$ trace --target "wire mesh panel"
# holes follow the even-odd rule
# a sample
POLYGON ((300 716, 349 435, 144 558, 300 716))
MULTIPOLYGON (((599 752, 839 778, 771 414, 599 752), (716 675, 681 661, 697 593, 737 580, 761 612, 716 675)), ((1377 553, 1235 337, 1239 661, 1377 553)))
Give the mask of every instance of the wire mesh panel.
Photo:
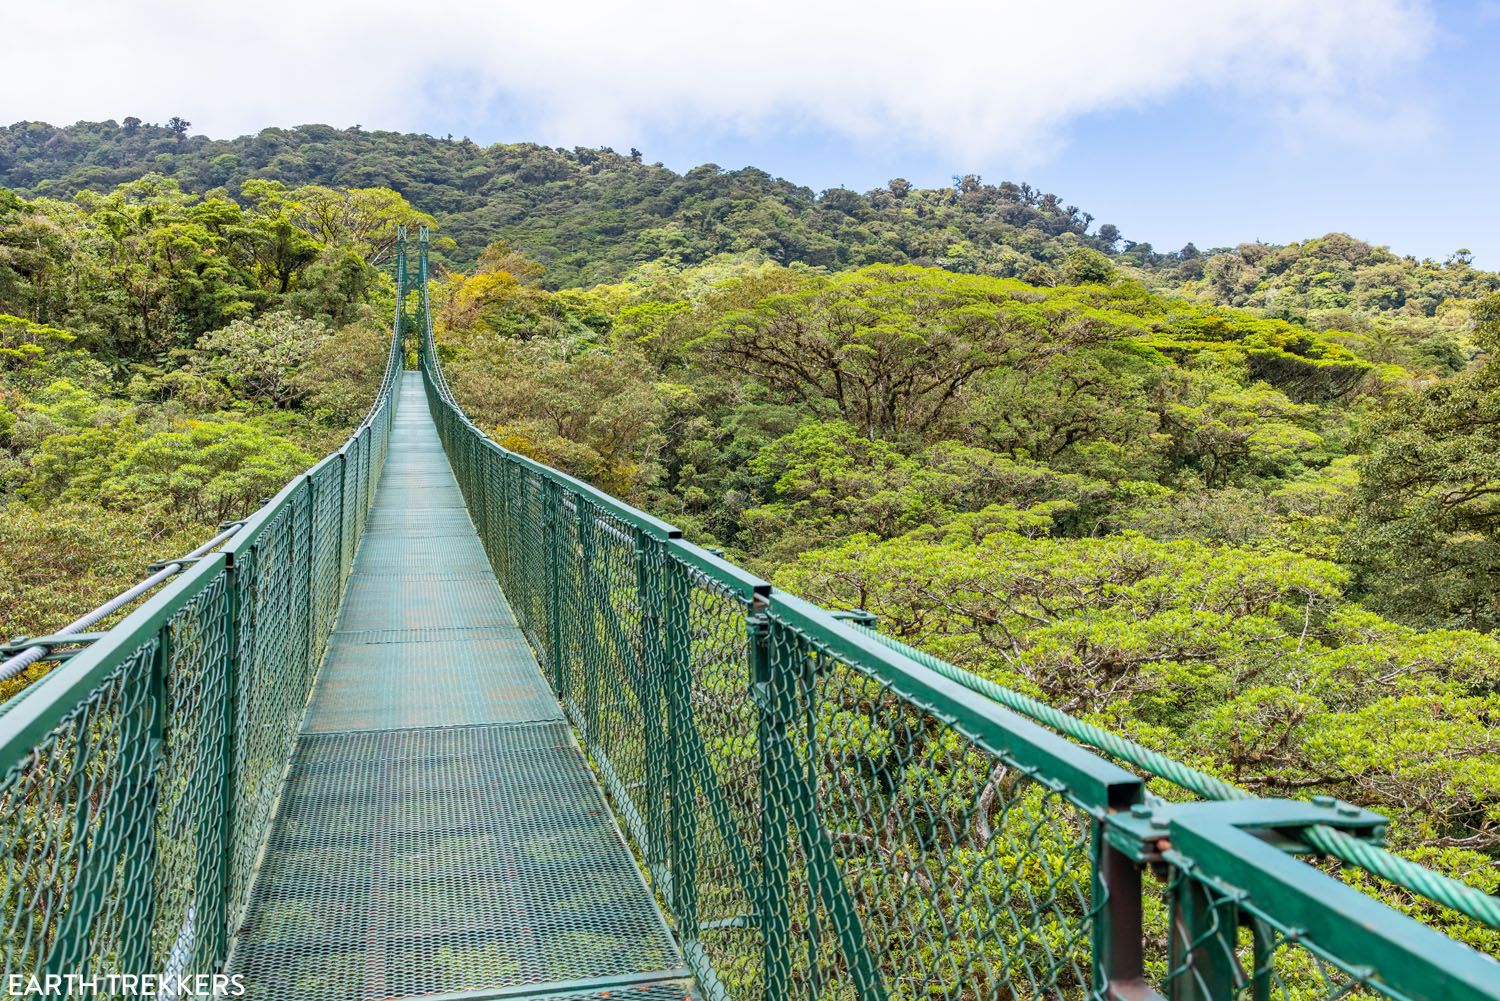
POLYGON ((103 974, 117 969, 210 972, 224 947, 221 918, 225 908, 219 869, 223 839, 224 716, 228 638, 228 576, 221 556, 197 569, 177 601, 155 600, 129 618, 110 647, 87 651, 69 665, 70 681, 84 695, 65 709, 33 693, 13 710, 15 723, 41 728, 42 735, 0 778, 0 843, 4 848, 1 899, 7 972, 103 974))
POLYGON ((548 485, 545 479, 529 470, 518 468, 512 480, 511 510, 516 513, 517 534, 509 574, 503 585, 508 592, 516 595, 514 602, 522 628, 537 648, 544 667, 550 666, 551 637, 550 590, 553 583, 553 562, 550 551, 551 541, 547 532, 548 485))
POLYGON ((870 994, 865 984, 884 983, 891 997, 1081 997, 1089 988, 1093 902, 1090 881, 1092 818, 1071 799, 1066 785, 976 741, 933 712, 783 623, 770 623, 771 677, 766 686, 764 823, 775 840, 762 848, 770 859, 783 840, 790 845, 785 870, 786 895, 766 933, 788 920, 787 943, 805 940, 807 957, 774 974, 789 977, 796 996, 856 997, 870 994))
POLYGON ((299 604, 309 569, 309 555, 298 542, 300 491, 294 490, 251 542, 236 552, 234 571, 238 601, 236 631, 238 646, 234 729, 236 736, 232 775, 236 811, 230 869, 230 896, 234 915, 243 907, 260 850, 265 841, 274 803, 310 687, 312 670, 305 650, 299 642, 297 621, 306 619, 299 604))
POLYGON ((749 597, 674 559, 668 563, 663 596, 667 628, 664 676, 668 717, 669 834, 676 849, 672 859, 674 910, 694 933, 691 948, 710 963, 732 997, 763 997, 765 946, 759 922, 764 857, 760 847, 762 793, 760 711, 753 699, 749 597))
POLYGON ((651 865, 663 863, 662 845, 663 711, 659 643, 647 644, 646 633, 659 629, 659 609, 646 607, 639 589, 637 539, 632 531, 582 499, 576 499, 577 515, 556 527, 561 551, 578 555, 560 567, 559 605, 568 613, 558 618, 568 656, 560 658, 560 676, 554 679, 571 718, 581 732, 629 831, 651 865))
POLYGON ((671 672, 687 680, 683 694, 668 694, 673 767, 669 770, 676 909, 695 929, 691 934, 728 997, 925 998, 1083 997, 1090 987, 1093 902, 1090 879, 1092 821, 1059 783, 1040 780, 1033 769, 983 747, 945 721, 789 627, 761 615, 733 591, 679 565, 672 597, 671 672), (767 639, 759 658, 749 637, 758 631, 767 639))
POLYGON ((228 670, 231 635, 229 574, 215 574, 204 590, 170 620, 165 631, 165 714, 162 731, 158 816, 155 826, 158 846, 153 956, 165 970, 177 963, 202 971, 211 971, 227 937, 226 912, 234 903, 219 892, 225 812, 223 777, 231 723, 223 709, 229 700, 228 670))
POLYGON ((311 630, 313 645, 309 658, 314 665, 321 661, 340 601, 342 578, 340 574, 340 528, 342 501, 341 491, 342 485, 341 456, 335 455, 314 468, 309 478, 313 497, 311 563, 309 570, 313 608, 311 630))

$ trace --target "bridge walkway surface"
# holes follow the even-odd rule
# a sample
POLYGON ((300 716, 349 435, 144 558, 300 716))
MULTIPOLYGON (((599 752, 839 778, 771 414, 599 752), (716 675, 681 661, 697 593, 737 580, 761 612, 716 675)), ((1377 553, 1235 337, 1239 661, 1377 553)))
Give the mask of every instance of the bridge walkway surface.
POLYGON ((291 999, 374 999, 452 995, 469 998, 619 998, 660 1001, 694 996, 676 945, 487 562, 430 414, 419 373, 404 373, 388 454, 331 641, 295 748, 277 815, 230 962, 252 996, 291 999))

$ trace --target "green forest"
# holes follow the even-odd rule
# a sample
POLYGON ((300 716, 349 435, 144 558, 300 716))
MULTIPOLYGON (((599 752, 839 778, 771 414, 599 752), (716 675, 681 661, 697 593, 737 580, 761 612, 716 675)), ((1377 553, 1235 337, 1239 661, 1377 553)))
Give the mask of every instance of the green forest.
POLYGON ((396 225, 431 225, 442 260, 431 294, 445 367, 468 413, 499 442, 625 498, 798 594, 832 607, 869 610, 887 633, 1266 796, 1332 794, 1388 814, 1397 851, 1490 892, 1500 892, 1500 373, 1500 276, 1475 268, 1461 248, 1444 261, 1415 260, 1337 232, 1296 244, 1161 252, 1028 185, 958 176, 951 187, 812 192, 754 169, 673 171, 609 149, 561 149, 307 126, 221 142, 130 119, 62 128, 24 122, 0 131, 0 615, 7 636, 53 629, 259 503, 359 422, 380 377, 395 289, 387 273, 396 225))
MULTIPOLYGON (((260 181, 247 184, 236 199, 186 194, 170 181, 152 175, 105 193, 85 192, 67 200, 27 200, 0 188, 0 553, 0 623, 6 637, 48 633, 140 578, 150 562, 187 553, 225 521, 244 516, 346 436, 365 414, 385 366, 395 286, 381 268, 389 262, 397 226, 429 220, 386 189, 343 190, 260 181)), ((0 687, 6 696, 42 673, 42 663, 0 687)))

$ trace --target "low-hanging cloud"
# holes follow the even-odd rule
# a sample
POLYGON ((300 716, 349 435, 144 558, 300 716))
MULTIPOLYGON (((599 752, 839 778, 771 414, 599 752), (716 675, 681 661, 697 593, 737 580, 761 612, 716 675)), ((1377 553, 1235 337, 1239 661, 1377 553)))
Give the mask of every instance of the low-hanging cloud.
POLYGON ((460 123, 482 136, 488 123, 506 122, 512 138, 573 145, 633 145, 652 135, 709 132, 759 136, 792 128, 821 131, 857 141, 922 146, 953 156, 1037 163, 1053 154, 1079 116, 1158 101, 1193 89, 1215 89, 1259 103, 1287 123, 1348 121, 1351 134, 1380 132, 1366 126, 1401 104, 1391 79, 1426 53, 1434 32, 1426 8, 1409 0, 1168 0, 1140 3, 1069 0, 960 6, 858 2, 573 0, 566 4, 524 3, 267 0, 236 6, 192 0, 56 0, 20 5, 6 13, 11 36, 0 118, 53 121, 181 115, 214 137, 309 122, 438 132, 460 123))

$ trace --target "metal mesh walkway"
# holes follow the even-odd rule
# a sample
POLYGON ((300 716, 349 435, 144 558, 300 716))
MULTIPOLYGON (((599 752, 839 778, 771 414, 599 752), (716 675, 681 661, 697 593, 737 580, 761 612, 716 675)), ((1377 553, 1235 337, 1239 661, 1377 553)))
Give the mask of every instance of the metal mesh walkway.
POLYGON ((276 819, 231 963, 253 996, 283 999, 379 999, 421 996, 680 999, 692 995, 675 945, 489 567, 437 435, 418 374, 407 373, 374 506, 293 758, 276 819))

